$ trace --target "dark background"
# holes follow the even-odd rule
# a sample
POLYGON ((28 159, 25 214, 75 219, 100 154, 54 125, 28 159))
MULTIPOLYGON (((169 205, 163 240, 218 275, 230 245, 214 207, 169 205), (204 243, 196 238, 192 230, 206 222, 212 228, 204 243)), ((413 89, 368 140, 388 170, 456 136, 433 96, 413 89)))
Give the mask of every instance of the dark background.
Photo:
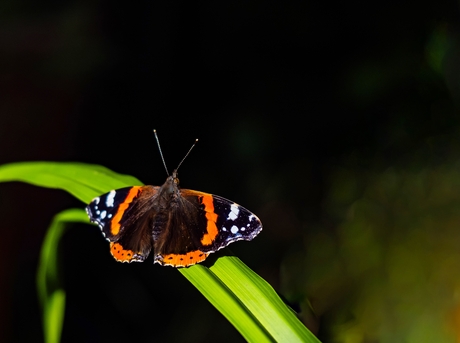
MULTIPOLYGON (((181 187, 214 193, 236 201, 256 213, 264 224, 264 231, 252 243, 238 242, 230 249, 300 310, 299 317, 325 342, 361 336, 356 342, 378 342, 393 337, 416 337, 425 320, 436 324, 424 337, 454 339, 459 322, 457 251, 452 242, 458 243, 456 205, 460 194, 449 187, 457 176, 460 90, 459 7, 456 1, 333 2, 315 1, 281 3, 258 1, 196 3, 141 1, 127 4, 110 1, 4 1, 0 15, 0 163, 41 160, 93 162, 136 177, 148 184, 162 184, 166 178, 151 129, 157 129, 169 170, 174 169, 196 138, 200 141, 180 169, 181 187), (414 232, 431 232, 424 244, 440 236, 440 224, 399 236, 421 213, 448 206, 453 205, 451 213, 441 212, 450 236, 433 250, 447 253, 419 263, 428 249, 423 245, 418 256, 410 245, 414 232), (408 305, 397 301, 434 278, 447 289, 430 286, 408 305), (423 305, 429 299, 439 303, 434 293, 443 298, 443 309, 423 305), (428 312, 419 322, 415 303, 428 312), (445 203, 431 202, 433 188, 445 203), (406 280, 405 276, 418 269, 425 271, 406 280), (362 207, 366 225, 354 209, 362 207), (353 245, 344 237, 353 231, 353 245), (392 205, 381 205, 380 194, 392 205), (407 214, 402 225, 398 219, 401 213, 407 214), (414 261, 414 265, 398 264, 402 261, 414 261)), ((126 265, 114 262, 98 228, 77 224, 69 229, 62 243, 64 281, 68 292, 63 338, 65 342, 187 341, 192 342, 242 342, 241 336, 176 270, 147 263, 126 265)), ((53 215, 67 208, 84 206, 65 192, 14 183, 0 185, 1 244, 0 275, 0 341, 42 341, 40 314, 34 285, 40 245, 53 215)))

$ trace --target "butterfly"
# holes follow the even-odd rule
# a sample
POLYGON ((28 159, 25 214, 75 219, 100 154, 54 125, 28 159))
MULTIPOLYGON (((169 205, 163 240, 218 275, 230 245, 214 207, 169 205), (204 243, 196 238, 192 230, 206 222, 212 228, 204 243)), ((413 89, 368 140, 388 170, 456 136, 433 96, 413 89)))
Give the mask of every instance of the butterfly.
POLYGON ((169 175, 161 150, 155 129, 155 136, 168 177, 162 186, 133 186, 114 190, 93 199, 86 208, 90 221, 99 225, 104 236, 110 243, 110 253, 119 262, 143 262, 153 250, 154 263, 175 267, 187 267, 203 261, 211 254, 238 240, 251 240, 262 231, 262 223, 255 214, 234 202, 222 197, 203 192, 180 188, 177 170, 195 145, 193 145, 173 173, 169 175))

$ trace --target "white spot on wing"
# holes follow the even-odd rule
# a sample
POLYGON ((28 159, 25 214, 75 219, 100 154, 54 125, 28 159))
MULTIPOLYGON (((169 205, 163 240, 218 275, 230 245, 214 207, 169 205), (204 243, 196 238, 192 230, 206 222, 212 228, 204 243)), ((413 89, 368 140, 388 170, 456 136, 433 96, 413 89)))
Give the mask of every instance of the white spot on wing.
POLYGON ((113 190, 108 194, 106 201, 106 206, 109 207, 113 207, 114 203, 114 198, 116 194, 116 192, 117 191, 113 190))
POLYGON ((231 232, 234 234, 238 233, 239 229, 237 226, 233 225, 231 229, 231 232))
POLYGON ((234 203, 233 203, 230 208, 231 211, 230 212, 227 219, 231 220, 235 220, 238 217, 239 213, 239 206, 234 203))
POLYGON ((100 217, 102 219, 104 219, 106 217, 107 213, 105 210, 101 212, 100 217))
POLYGON ((100 199, 101 198, 97 197, 93 199, 93 201, 96 205, 99 204, 100 199))

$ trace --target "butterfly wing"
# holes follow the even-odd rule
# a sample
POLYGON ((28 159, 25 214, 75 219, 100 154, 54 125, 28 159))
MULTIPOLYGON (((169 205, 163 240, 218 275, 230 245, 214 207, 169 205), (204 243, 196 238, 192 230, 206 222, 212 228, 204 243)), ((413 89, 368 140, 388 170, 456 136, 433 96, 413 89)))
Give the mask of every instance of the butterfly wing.
POLYGON ((262 229, 262 223, 256 215, 240 205, 228 199, 219 196, 197 191, 187 190, 182 190, 183 196, 188 199, 195 197, 199 199, 200 206, 200 210, 206 218, 206 231, 201 238, 202 250, 209 253, 214 252, 227 246, 231 243, 240 240, 245 240, 249 241, 259 234, 262 229))
POLYGON ((110 250, 113 256, 117 261, 124 262, 141 262, 145 260, 150 252, 153 242, 151 233, 152 221, 152 213, 149 212, 149 206, 154 199, 159 187, 149 186, 134 186, 111 191, 93 199, 86 209, 91 221, 99 225, 103 234, 110 243, 110 250))
POLYGON ((262 229, 262 224, 260 220, 255 214, 238 204, 225 198, 215 195, 212 196, 212 206, 209 206, 211 200, 208 195, 204 193, 202 199, 208 198, 204 209, 208 220, 208 227, 213 226, 212 222, 214 222, 217 229, 217 234, 211 239, 214 235, 212 230, 209 230, 209 239, 206 235, 203 243, 207 243, 204 251, 209 251, 214 252, 227 246, 231 243, 236 241, 243 240, 250 241, 260 233, 262 229))

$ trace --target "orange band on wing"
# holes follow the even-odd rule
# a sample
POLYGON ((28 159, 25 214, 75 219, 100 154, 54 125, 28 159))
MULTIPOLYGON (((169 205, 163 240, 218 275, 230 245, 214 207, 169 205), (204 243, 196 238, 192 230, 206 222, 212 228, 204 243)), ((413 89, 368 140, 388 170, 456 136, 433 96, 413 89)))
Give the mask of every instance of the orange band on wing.
POLYGON ((131 188, 127 196, 122 204, 120 204, 116 213, 111 222, 111 226, 110 231, 112 235, 116 235, 119 233, 120 227, 120 221, 124 213, 129 206, 129 205, 138 194, 140 191, 141 186, 136 186, 131 188))
POLYGON ((119 261, 124 262, 128 262, 133 259, 134 255, 134 252, 130 250, 125 250, 122 246, 121 244, 111 242, 110 245, 110 249, 111 253, 116 260, 119 261))
POLYGON ((209 254, 198 250, 183 254, 169 254, 162 257, 164 259, 157 261, 164 265, 169 265, 175 267, 185 267, 190 266, 205 260, 209 254))
POLYGON ((206 231, 206 235, 205 233, 200 242, 204 245, 211 245, 214 241, 214 240, 218 233, 218 230, 216 224, 217 218, 217 214, 214 213, 214 208, 213 199, 212 195, 202 195, 201 200, 205 207, 204 209, 206 213, 207 224, 206 231))

